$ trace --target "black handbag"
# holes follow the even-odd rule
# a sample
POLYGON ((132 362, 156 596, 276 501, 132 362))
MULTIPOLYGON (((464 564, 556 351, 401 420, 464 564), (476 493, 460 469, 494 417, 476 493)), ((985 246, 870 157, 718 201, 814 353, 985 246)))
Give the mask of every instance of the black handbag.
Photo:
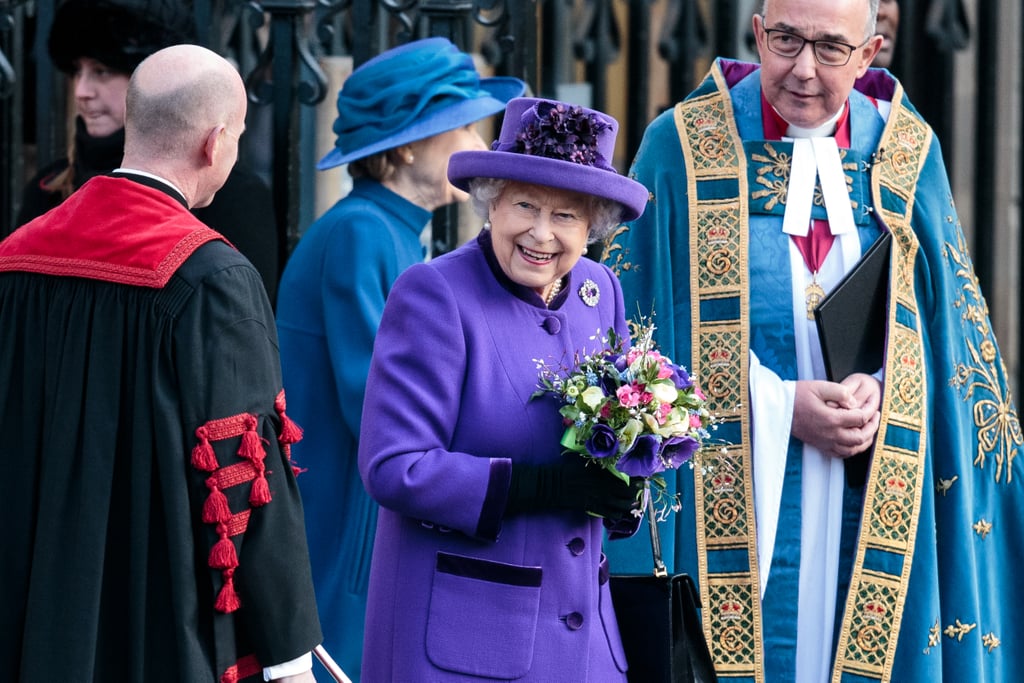
POLYGON ((668 575, 661 554, 660 540, 651 499, 648 494, 647 516, 651 532, 654 571, 652 575, 626 576, 610 576, 610 590, 628 665, 627 679, 631 683, 717 683, 717 678, 698 615, 699 598, 694 582, 688 574, 668 575))

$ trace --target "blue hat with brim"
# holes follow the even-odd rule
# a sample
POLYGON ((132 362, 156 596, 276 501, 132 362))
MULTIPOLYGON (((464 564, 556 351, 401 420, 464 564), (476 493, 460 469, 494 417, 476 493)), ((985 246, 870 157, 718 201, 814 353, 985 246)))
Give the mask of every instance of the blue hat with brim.
POLYGON ((508 101, 522 94, 526 86, 521 80, 510 77, 480 78, 471 57, 446 39, 435 37, 411 42, 387 51, 364 63, 349 76, 338 95, 337 104, 338 116, 333 126, 336 136, 335 147, 318 162, 317 169, 323 170, 461 127, 502 111, 508 101))
POLYGON ((450 155, 448 167, 448 179, 455 186, 467 192, 473 178, 490 178, 503 179, 573 191, 613 200, 622 206, 622 221, 634 220, 644 212, 650 193, 643 184, 619 174, 611 164, 619 124, 614 118, 599 111, 558 101, 535 98, 515 98, 507 104, 499 137, 493 144, 490 151, 462 151, 450 155))

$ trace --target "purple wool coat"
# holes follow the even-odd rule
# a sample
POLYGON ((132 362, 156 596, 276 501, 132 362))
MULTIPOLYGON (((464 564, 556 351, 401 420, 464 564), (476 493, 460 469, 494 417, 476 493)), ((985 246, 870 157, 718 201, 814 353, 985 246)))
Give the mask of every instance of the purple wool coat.
POLYGON ((545 463, 563 458, 559 441, 564 428, 554 398, 530 399, 537 387, 538 359, 561 364, 583 349, 593 350, 610 327, 626 335, 622 292, 609 268, 581 257, 552 310, 545 308, 537 295, 508 281, 490 256, 489 232, 430 263, 414 265, 398 278, 387 302, 371 361, 360 437, 359 468, 369 494, 381 504, 371 569, 362 673, 364 683, 488 680, 596 682, 624 681, 626 664, 607 584, 608 569, 602 555, 603 522, 582 512, 557 511, 504 516, 512 462, 545 463), (585 282, 599 289, 599 302, 588 306, 580 292, 585 282))

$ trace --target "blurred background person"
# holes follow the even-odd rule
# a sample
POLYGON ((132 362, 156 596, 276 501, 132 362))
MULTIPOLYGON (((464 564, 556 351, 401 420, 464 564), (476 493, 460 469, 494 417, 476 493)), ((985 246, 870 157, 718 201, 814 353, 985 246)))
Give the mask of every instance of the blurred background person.
POLYGON ((563 455, 560 441, 565 428, 554 396, 530 400, 538 385, 538 362, 566 362, 584 348, 595 350, 595 333, 628 336, 621 290, 610 268, 583 257, 588 242, 603 239, 615 226, 642 213, 649 193, 642 185, 617 173, 611 164, 618 122, 601 112, 545 99, 518 98, 508 104, 499 139, 492 149, 454 153, 447 172, 454 185, 471 193, 475 210, 488 220, 478 237, 453 252, 407 269, 396 282, 386 305, 370 368, 360 440, 359 469, 369 492, 381 505, 372 563, 362 675, 364 682, 502 680, 588 683, 625 681, 626 664, 609 591, 607 564, 602 552, 603 522, 612 530, 635 531, 641 519, 631 513, 643 480, 625 482, 601 467, 587 467, 582 457, 563 455))
POLYGON ((348 77, 337 97, 336 145, 316 166, 321 170, 347 163, 353 182, 352 191, 313 223, 301 238, 283 273, 277 314, 284 378, 290 401, 289 412, 304 429, 304 439, 293 452, 297 463, 310 471, 300 484, 303 494, 318 603, 325 633, 325 647, 350 676, 359 672, 368 575, 378 508, 365 491, 357 470, 357 451, 365 384, 375 337, 388 293, 400 272, 426 258, 422 237, 435 209, 468 198, 447 180, 448 157, 456 151, 487 149, 475 126, 477 121, 502 111, 508 100, 521 94, 525 84, 514 78, 481 78, 470 57, 445 38, 429 38, 396 47, 363 64, 348 77))
MULTIPOLYGON (((90 178, 108 173, 120 165, 124 149, 124 124, 125 94, 131 74, 141 61, 159 49, 176 44, 193 42, 195 31, 190 6, 180 0, 160 2, 124 0, 67 0, 57 8, 46 46, 52 62, 70 77, 75 108, 74 125, 67 156, 41 168, 25 187, 16 225, 22 225, 58 205, 90 178)), ((266 184, 252 171, 238 163, 210 206, 193 211, 199 219, 222 234, 254 264, 260 273, 272 304, 275 300, 279 266, 277 234, 272 196, 266 184)))
POLYGON ((876 33, 883 36, 882 46, 872 62, 872 66, 884 68, 891 70, 897 41, 900 15, 900 9, 898 0, 879 0, 876 24, 876 33))

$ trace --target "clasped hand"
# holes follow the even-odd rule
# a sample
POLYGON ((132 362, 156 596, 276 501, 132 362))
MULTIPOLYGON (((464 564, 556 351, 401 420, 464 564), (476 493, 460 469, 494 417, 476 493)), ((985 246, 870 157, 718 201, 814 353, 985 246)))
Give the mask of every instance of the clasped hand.
POLYGON ((845 458, 861 453, 871 447, 879 428, 880 416, 881 383, 869 374, 855 373, 838 383, 821 380, 797 380, 792 423, 792 436, 834 457, 845 458))
POLYGON ((644 479, 634 477, 627 483, 596 464, 587 465, 582 456, 569 455, 555 463, 540 465, 514 463, 506 512, 510 514, 554 509, 575 510, 583 511, 613 520, 619 519, 628 514, 637 506, 639 494, 643 487, 644 479))

